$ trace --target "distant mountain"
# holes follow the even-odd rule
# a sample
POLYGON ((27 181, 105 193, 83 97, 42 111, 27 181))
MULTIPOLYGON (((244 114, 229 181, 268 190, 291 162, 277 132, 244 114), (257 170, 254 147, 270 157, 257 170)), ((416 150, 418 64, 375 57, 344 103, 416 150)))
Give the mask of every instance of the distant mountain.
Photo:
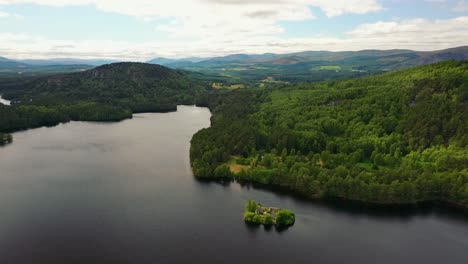
POLYGON ((147 61, 147 63, 152 64, 165 65, 180 62, 190 62, 189 60, 185 59, 171 59, 160 57, 147 61))
POLYGON ((417 54, 419 57, 402 64, 403 65, 397 65, 397 67, 403 67, 409 64, 412 66, 426 65, 448 60, 468 61, 468 45, 463 47, 453 48, 439 51, 425 52, 418 52, 417 54))
POLYGON ((402 60, 415 60, 410 64, 418 65, 429 64, 439 62, 445 60, 468 60, 468 46, 461 47, 437 51, 425 52, 421 52, 409 50, 373 50, 351 51, 336 52, 326 51, 308 51, 286 54, 277 54, 269 53, 256 55, 240 54, 236 54, 208 59, 203 61, 218 62, 258 63, 263 62, 265 63, 270 62, 277 64, 290 64, 299 63, 307 61, 337 61, 361 58, 381 58, 385 60, 385 58, 399 58, 402 60))
POLYGON ((293 56, 301 57, 307 61, 337 61, 350 59, 355 58, 373 58, 390 56, 399 55, 405 55, 415 53, 414 51, 408 50, 363 50, 359 51, 344 51, 340 52, 322 51, 308 51, 295 53, 291 54, 281 55, 286 57, 293 56))
POLYGON ((342 79, 377 73, 414 66, 430 64, 448 60, 468 60, 468 46, 437 51, 425 52, 398 49, 390 50, 370 50, 337 52, 325 51, 308 51, 286 54, 275 54, 271 53, 251 55, 247 54, 235 54, 222 57, 209 58, 196 62, 188 61, 181 59, 176 61, 162 58, 157 59, 160 64, 173 68, 199 72, 205 75, 204 80, 213 80, 231 83, 241 83, 248 84, 254 82, 261 82, 266 79, 292 82, 305 81, 316 81, 342 79))
POLYGON ((0 68, 3 71, 10 69, 12 69, 16 70, 20 68, 23 68, 27 66, 26 64, 15 61, 4 57, 0 57, 0 68))
POLYGON ((0 57, 0 63, 3 62, 7 62, 11 61, 11 60, 4 57, 0 57))
POLYGON ((6 58, 0 56, 0 77, 6 77, 10 78, 13 77, 17 78, 30 77, 34 77, 61 73, 76 72, 87 70, 93 68, 94 66, 88 64, 82 63, 86 60, 41 60, 27 60, 19 61, 6 58))
POLYGON ((282 57, 271 61, 272 64, 283 65, 290 65, 295 64, 306 61, 307 60, 303 57, 295 55, 287 57, 282 57))
POLYGON ((208 60, 206 61, 217 62, 242 62, 251 61, 254 55, 242 54, 233 54, 231 55, 230 55, 222 57, 216 57, 208 60))
POLYGON ((152 64, 166 65, 184 63, 195 63, 199 62, 210 59, 208 58, 203 58, 193 57, 178 59, 172 59, 161 57, 160 57, 147 61, 147 63, 152 64))
POLYGON ((118 62, 117 60, 101 59, 79 59, 69 58, 65 58, 63 59, 53 59, 33 60, 35 59, 20 60, 18 61, 29 65, 40 66, 62 65, 85 65, 100 66, 106 64, 114 63, 118 62))

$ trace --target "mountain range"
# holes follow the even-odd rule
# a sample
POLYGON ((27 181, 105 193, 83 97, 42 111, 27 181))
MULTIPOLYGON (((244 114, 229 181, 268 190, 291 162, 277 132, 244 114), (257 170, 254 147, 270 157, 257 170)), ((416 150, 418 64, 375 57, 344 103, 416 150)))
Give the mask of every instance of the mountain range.
POLYGON ((240 83, 263 82, 270 80, 293 82, 300 81, 314 81, 340 79, 385 72, 392 70, 435 63, 448 60, 456 60, 463 61, 468 60, 468 46, 460 47, 436 51, 426 51, 426 52, 407 50, 371 50, 335 52, 327 51, 308 51, 286 54, 279 54, 269 53, 256 55, 242 54, 235 54, 222 57, 207 58, 203 60, 195 61, 188 59, 171 59, 159 58, 148 62, 161 64, 168 67, 203 73, 213 79, 229 83, 240 83))
POLYGON ((406 62, 409 64, 428 64, 450 59, 459 60, 468 60, 468 45, 460 47, 435 51, 418 51, 397 49, 393 50, 376 50, 344 51, 337 52, 327 51, 307 51, 294 53, 284 54, 267 53, 263 54, 234 54, 221 57, 197 58, 190 58, 172 59, 160 57, 146 62, 157 64, 168 65, 176 63, 209 63, 222 62, 250 64, 257 63, 290 64, 294 64, 302 62, 313 61, 340 61, 355 58, 368 58, 385 59, 392 61, 406 62))
MULTIPOLYGON (((392 70, 435 63, 448 60, 457 60, 461 61, 468 60, 468 46, 454 48, 436 51, 428 51, 424 52, 408 50, 371 50, 334 52, 328 51, 308 51, 285 54, 266 53, 262 54, 234 54, 221 57, 194 57, 175 59, 159 57, 146 62, 150 64, 157 64, 176 69, 180 69, 200 73, 197 77, 213 83, 250 85, 254 83, 314 81, 342 79, 372 74, 381 73, 392 70)), ((95 59, 77 59, 73 58, 36 60, 32 59, 16 60, 0 57, 0 76, 36 76, 70 72, 76 72, 91 69, 97 66, 118 62, 117 60, 95 59)))

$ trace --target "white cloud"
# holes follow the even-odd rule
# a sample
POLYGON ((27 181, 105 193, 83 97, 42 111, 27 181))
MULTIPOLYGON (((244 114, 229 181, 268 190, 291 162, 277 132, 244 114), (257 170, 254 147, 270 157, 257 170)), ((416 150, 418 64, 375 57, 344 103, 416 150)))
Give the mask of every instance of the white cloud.
MULTIPOLYGON (((5 57, 24 58, 71 57, 94 58, 110 58, 143 61, 157 56, 174 57, 205 56, 214 56, 238 53, 263 53, 268 52, 285 53, 308 50, 330 50, 334 51, 345 50, 378 49, 394 49, 433 50, 468 45, 468 16, 463 16, 454 19, 438 20, 417 19, 393 21, 383 21, 375 23, 363 24, 350 31, 340 38, 321 35, 316 37, 284 39, 275 34, 251 34, 250 31, 236 33, 231 36, 217 36, 220 30, 199 39, 196 35, 203 31, 182 23, 182 35, 189 34, 191 30, 197 31, 190 42, 180 41, 176 29, 179 22, 174 22, 175 28, 169 26, 160 30, 174 31, 175 37, 163 41, 145 42, 141 43, 125 41, 99 41, 95 40, 81 41, 60 40, 12 33, 0 33, 0 54, 5 57)), ((281 29, 273 27, 265 31, 272 32, 281 29)))
MULTIPOLYGON (((336 16, 348 13, 362 14, 381 10, 382 7, 377 0, 336 0, 332 1, 328 0, 175 0, 169 2, 165 0, 134 0, 130 1, 126 0, 0 0, 0 4, 15 4, 32 3, 42 5, 56 6, 77 5, 94 5, 101 10, 134 16, 178 16, 178 14, 196 14, 204 11, 201 9, 218 10, 236 8, 230 12, 235 14, 238 9, 273 8, 281 7, 289 9, 307 9, 308 6, 314 6, 320 8, 329 16, 336 16)), ((282 9, 278 9, 280 14, 282 9)))
MULTIPOLYGON (((436 20, 418 19, 385 21, 363 24, 348 32, 342 37, 331 37, 323 34, 304 38, 287 38, 280 36, 284 31, 278 21, 302 21, 316 18, 309 7, 318 7, 330 18, 348 13, 363 14, 383 9, 377 0, 217 0, 99 0, 0 0, 0 5, 30 3, 53 6, 78 5, 93 5, 100 10, 139 18, 148 22, 153 22, 160 18, 166 18, 171 22, 155 26, 155 30, 167 33, 169 37, 163 40, 138 43, 130 41, 105 41, 91 40, 81 41, 54 39, 14 33, 0 33, 0 56, 19 58, 76 57, 89 58, 109 58, 133 60, 145 60, 156 56, 177 57, 202 56, 213 56, 237 53, 263 53, 267 52, 284 53, 307 50, 348 50, 405 48, 419 50, 431 50, 468 45, 468 16, 462 16, 454 19, 436 20)), ((444 0, 427 0, 439 2, 444 0)))
POLYGON ((222 42, 229 43, 247 42, 254 39, 258 40, 275 39, 275 36, 285 31, 277 22, 284 21, 301 21, 315 19, 310 7, 316 7, 320 9, 330 18, 348 13, 361 14, 378 11, 383 8, 377 0, 337 0, 333 1, 327 0, 174 0, 170 1, 164 0, 91 0, 0 0, 0 4, 8 5, 29 3, 52 6, 81 5, 93 5, 101 11, 117 13, 128 16, 136 17, 144 21, 151 22, 158 18, 170 19, 172 23, 155 26, 155 30, 167 33, 173 41, 177 40, 184 43, 191 41, 204 42, 208 41, 216 43, 222 42))
POLYGON ((0 19, 3 18, 8 18, 23 19, 23 16, 17 14, 13 14, 5 12, 0 10, 0 19))
POLYGON ((380 22, 369 24, 363 24, 347 34, 354 39, 387 39, 392 40, 391 42, 399 41, 403 43, 408 42, 413 42, 417 45, 423 41, 428 41, 428 43, 446 43, 453 42, 462 44, 466 44, 468 41, 468 16, 451 19, 443 20, 411 19, 412 20, 404 20, 396 22, 380 22))
POLYGON ((376 1, 357 1, 337 0, 333 1, 325 0, 317 0, 313 1, 310 1, 311 5, 316 6, 320 8, 330 17, 338 16, 346 13, 363 14, 382 10, 384 8, 376 1))
POLYGON ((464 0, 460 0, 454 8, 454 11, 459 12, 467 12, 468 10, 468 2, 464 0))
POLYGON ((322 10, 327 16, 332 17, 348 13, 362 14, 377 11, 382 8, 377 0, 337 0, 333 1, 325 0, 189 0, 134 0, 130 1, 126 0, 0 0, 0 5, 31 3, 52 6, 81 5, 93 5, 100 10, 139 18, 150 23, 157 18, 171 19, 174 23, 158 25, 155 29, 169 34, 170 38, 188 41, 207 39, 229 41, 260 37, 275 36, 285 30, 278 25, 278 21, 302 21, 316 18, 309 7, 314 6, 322 10))

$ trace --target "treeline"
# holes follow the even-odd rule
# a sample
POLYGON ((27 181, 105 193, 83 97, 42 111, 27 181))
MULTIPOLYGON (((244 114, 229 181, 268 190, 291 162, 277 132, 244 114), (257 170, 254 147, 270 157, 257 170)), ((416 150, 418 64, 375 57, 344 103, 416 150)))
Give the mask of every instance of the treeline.
POLYGON ((444 200, 468 207, 468 62, 450 62, 443 63, 404 70, 367 78, 313 84, 309 83, 279 86, 270 90, 252 90, 236 91, 213 98, 209 105, 214 114, 212 127, 198 132, 192 140, 191 155, 194 172, 197 177, 216 178, 231 178, 284 187, 306 196, 325 197, 337 197, 379 203, 412 203, 422 201, 444 200))
POLYGON ((117 121, 132 117, 132 113, 143 112, 162 112, 175 111, 178 104, 195 104, 198 98, 206 92, 206 86, 199 82, 193 81, 184 73, 160 66, 138 63, 118 63, 103 66, 83 72, 44 77, 26 82, 10 83, 0 86, 3 96, 14 102, 10 107, 0 105, 0 132, 10 132, 43 126, 52 126, 59 123, 73 120, 80 121, 117 121))

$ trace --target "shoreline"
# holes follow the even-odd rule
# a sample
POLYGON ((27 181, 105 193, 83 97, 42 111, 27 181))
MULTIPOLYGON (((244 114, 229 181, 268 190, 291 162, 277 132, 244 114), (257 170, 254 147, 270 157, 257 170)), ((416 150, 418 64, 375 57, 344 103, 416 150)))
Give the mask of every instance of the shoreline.
MULTIPOLYGON (((14 133, 18 132, 22 132, 30 130, 37 129, 45 127, 49 128, 51 127, 55 127, 61 124, 64 124, 72 122, 79 122, 102 123, 116 123, 131 119, 133 119, 135 114, 154 113, 170 113, 177 112, 178 110, 178 106, 192 106, 206 108, 211 112, 211 110, 206 106, 199 105, 195 104, 178 104, 173 107, 174 108, 168 109, 163 109, 159 111, 138 111, 132 112, 131 116, 129 117, 122 118, 117 120, 75 120, 71 119, 64 122, 59 122, 53 125, 42 125, 16 130, 0 131, 0 133, 1 133, 13 136, 14 133)), ((3 146, 13 143, 13 139, 12 141, 5 144, 3 146)), ((1 94, 0 97, 1 99, 1 94)))
POLYGON ((391 213, 394 210, 400 211, 401 210, 405 211, 419 209, 433 209, 437 208, 453 210, 457 213, 463 214, 468 221, 468 206, 448 200, 426 200, 416 201, 412 203, 386 202, 380 202, 376 201, 372 202, 341 197, 323 197, 318 194, 312 195, 304 195, 282 186, 264 184, 231 178, 218 179, 214 178, 201 178, 194 176, 198 182, 199 181, 209 183, 229 184, 232 183, 240 184, 242 186, 247 186, 262 190, 265 190, 279 195, 283 195, 295 198, 309 203, 313 202, 327 206, 338 207, 342 209, 343 206, 347 206, 355 208, 381 210, 390 210, 391 213))
MULTIPOLYGON (((411 207, 416 207, 429 204, 433 207, 437 205, 456 210, 462 213, 468 214, 468 206, 453 201, 443 200, 426 200, 416 201, 412 203, 404 203, 389 201, 368 201, 351 199, 344 197, 324 197, 319 194, 309 195, 305 195, 294 191, 289 188, 282 186, 260 183, 237 179, 234 177, 221 179, 209 177, 199 177, 193 176, 196 180, 206 182, 219 182, 217 183, 235 182, 242 185, 250 185, 255 188, 264 189, 277 193, 284 194, 309 201, 326 202, 336 202, 353 203, 357 205, 384 208, 395 208, 399 209, 411 207)), ((209 106, 200 104, 178 104, 172 109, 167 109, 160 111, 140 111, 133 112, 131 117, 118 120, 86 121, 88 120, 71 120, 64 122, 60 122, 54 125, 48 126, 39 126, 20 130, 16 130, 2 133, 12 136, 12 140, 0 146, 6 146, 14 143, 13 137, 13 133, 46 127, 53 127, 71 122, 109 123, 117 123, 125 120, 132 119, 134 114, 151 113, 169 113, 178 111, 178 106, 192 106, 206 108, 211 112, 213 111, 209 106)), ((193 166, 191 166, 192 171, 193 173, 193 166)), ((192 160, 189 161, 192 165, 192 160)))

